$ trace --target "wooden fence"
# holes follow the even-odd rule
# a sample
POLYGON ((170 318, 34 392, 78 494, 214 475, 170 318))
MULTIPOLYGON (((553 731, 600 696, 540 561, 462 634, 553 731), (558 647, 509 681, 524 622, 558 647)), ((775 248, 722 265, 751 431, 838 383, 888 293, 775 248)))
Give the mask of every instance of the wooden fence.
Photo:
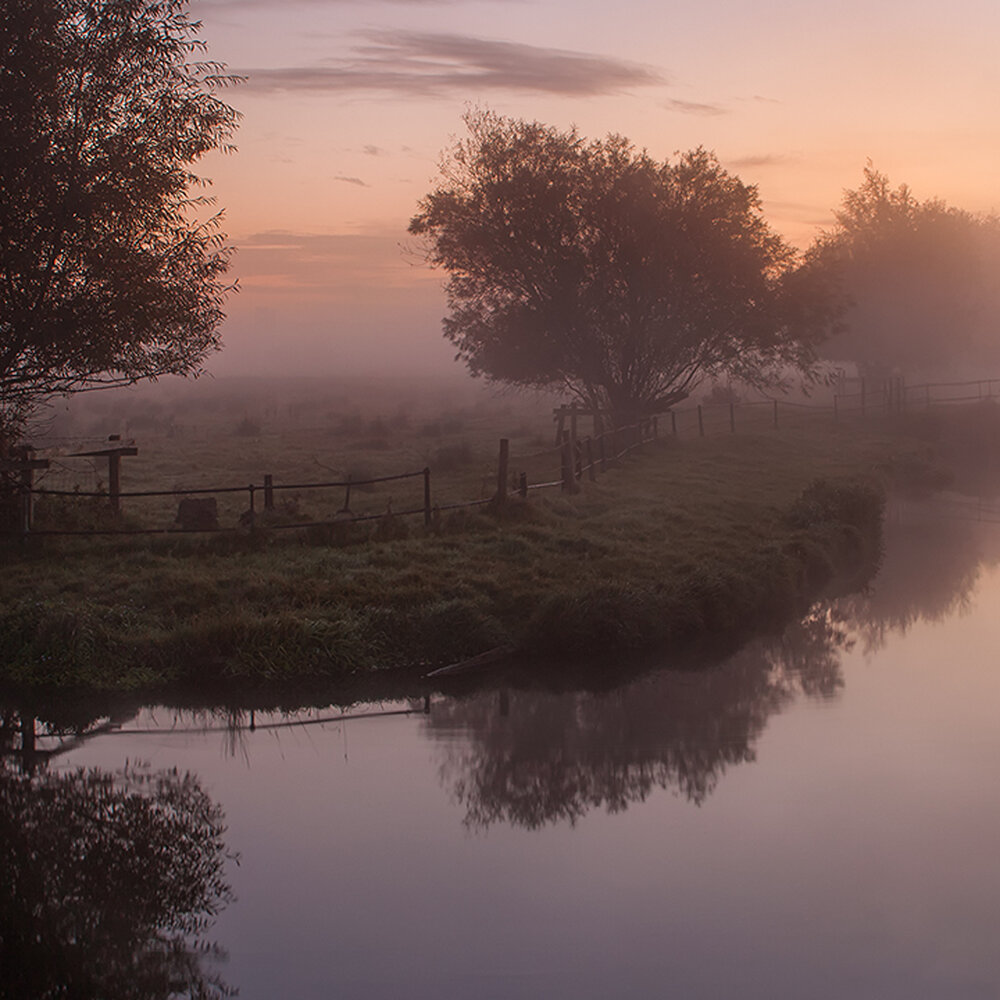
POLYGON ((108 458, 108 489, 93 491, 47 489, 34 485, 34 473, 48 467, 48 460, 35 457, 29 448, 0 464, 0 475, 6 479, 8 497, 16 497, 15 510, 0 522, 0 531, 7 534, 78 535, 157 534, 254 531, 264 525, 270 530, 317 528, 397 517, 420 516, 428 526, 440 512, 487 505, 502 509, 515 495, 525 500, 532 491, 557 488, 567 493, 577 492, 583 479, 593 480, 615 462, 659 434, 661 423, 668 421, 671 436, 685 438, 805 427, 819 420, 843 420, 926 409, 939 405, 1000 400, 1000 379, 907 385, 899 378, 871 382, 859 379, 842 382, 830 403, 794 403, 785 399, 705 403, 675 409, 627 426, 600 431, 599 419, 591 435, 580 435, 578 417, 585 415, 571 407, 558 408, 572 419, 560 422, 556 447, 512 457, 508 439, 500 439, 496 470, 496 488, 477 500, 444 501, 433 497, 431 467, 387 476, 317 482, 280 483, 266 473, 259 484, 135 491, 121 490, 120 463, 122 456, 138 454, 135 446, 111 439, 105 448, 75 454, 108 458), (75 528, 40 528, 33 523, 33 503, 41 498, 105 503, 114 516, 108 526, 75 528), (134 527, 119 518, 124 500, 172 496, 189 503, 190 517, 165 527, 134 527), (275 518, 278 494, 340 490, 344 500, 331 518, 275 518), (352 495, 389 483, 412 483, 414 488, 395 510, 390 502, 378 512, 353 512, 352 495), (204 523, 199 522, 197 501, 226 495, 245 496, 246 506, 234 527, 220 527, 201 507, 204 523))
POLYGON ((673 408, 664 418, 670 420, 670 431, 675 436, 711 436, 715 434, 802 427, 819 418, 835 420, 922 411, 941 405, 1000 401, 1000 379, 992 379, 907 385, 901 377, 882 380, 851 379, 843 381, 827 403, 795 402, 785 399, 772 399, 699 404, 694 406, 673 408))
POLYGON ((79 453, 75 456, 105 456, 114 469, 107 490, 52 489, 34 484, 34 473, 49 468, 49 460, 35 458, 29 449, 0 465, 0 474, 7 475, 8 497, 15 498, 16 512, 1 528, 5 534, 38 535, 154 535, 217 532, 253 532, 262 527, 272 530, 321 528, 419 515, 428 527, 441 512, 487 505, 502 509, 512 497, 526 498, 531 491, 553 488, 575 493, 584 474, 592 480, 607 467, 655 436, 657 423, 653 418, 599 435, 579 438, 567 431, 559 447, 519 457, 510 455, 509 439, 500 439, 496 473, 496 490, 476 500, 435 501, 432 496, 432 471, 430 467, 391 475, 316 482, 276 482, 272 474, 264 474, 259 484, 131 491, 121 489, 120 456, 139 454, 136 446, 111 442, 111 447, 79 453), (37 526, 33 511, 37 500, 58 500, 70 504, 93 502, 103 505, 111 520, 107 526, 53 528, 37 526), (338 491, 344 500, 331 518, 274 517, 281 492, 297 494, 310 491, 338 491), (141 527, 129 524, 120 516, 130 499, 178 497, 178 519, 168 527, 141 527), (393 508, 391 498, 383 509, 368 513, 352 511, 352 497, 385 484, 415 482, 418 488, 401 507, 393 508), (246 505, 235 526, 222 527, 217 524, 216 497, 244 496, 246 505))

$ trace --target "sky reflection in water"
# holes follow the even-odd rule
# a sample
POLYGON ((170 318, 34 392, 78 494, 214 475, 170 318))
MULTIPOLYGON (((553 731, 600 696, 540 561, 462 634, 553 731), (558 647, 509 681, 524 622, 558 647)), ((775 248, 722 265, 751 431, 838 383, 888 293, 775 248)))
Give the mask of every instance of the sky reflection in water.
POLYGON ((997 862, 1000 677, 992 653, 1000 644, 1000 534, 966 521, 931 519, 916 507, 890 516, 887 563, 871 591, 819 607, 778 642, 753 644, 724 666, 701 673, 660 673, 604 694, 512 690, 433 700, 427 716, 415 701, 415 714, 282 728, 203 733, 168 732, 192 721, 163 708, 145 712, 125 728, 164 726, 161 734, 96 736, 50 766, 120 769, 126 758, 193 772, 226 814, 228 847, 243 859, 227 872, 238 900, 223 911, 210 934, 231 956, 223 976, 246 997, 650 997, 994 997, 1000 989, 1000 866, 997 862))

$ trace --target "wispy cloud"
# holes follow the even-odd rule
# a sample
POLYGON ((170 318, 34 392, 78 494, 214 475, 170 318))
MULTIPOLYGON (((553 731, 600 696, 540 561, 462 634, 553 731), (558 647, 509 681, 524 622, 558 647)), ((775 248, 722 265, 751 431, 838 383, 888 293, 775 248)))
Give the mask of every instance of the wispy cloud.
POLYGON ((489 90, 524 91, 581 97, 618 93, 634 87, 662 84, 665 77, 650 67, 599 55, 454 34, 375 30, 361 33, 348 59, 331 59, 314 66, 239 70, 249 78, 246 88, 260 92, 289 91, 337 92, 380 91, 402 96, 440 96, 454 93, 473 94, 489 90))
POLYGON ((383 148, 373 144, 368 144, 363 146, 362 151, 365 155, 374 156, 382 155, 387 151, 383 148))
POLYGON ((364 187, 369 187, 371 186, 359 177, 338 175, 331 178, 335 181, 346 183, 357 186, 364 187))
POLYGON ((666 107, 670 110, 686 114, 707 117, 720 116, 728 113, 728 109, 721 104, 695 102, 673 99, 666 102, 666 107))
POLYGON ((426 284, 441 285, 439 276, 427 268, 413 267, 399 247, 404 233, 375 231, 351 234, 308 234, 283 231, 268 231, 249 235, 236 241, 239 251, 235 270, 245 291, 268 289, 275 293, 284 291, 326 295, 354 295, 363 287, 391 288, 421 286, 426 284))
POLYGON ((760 154, 758 155, 748 155, 727 160, 728 165, 739 168, 779 166, 794 162, 799 158, 785 154, 760 154))

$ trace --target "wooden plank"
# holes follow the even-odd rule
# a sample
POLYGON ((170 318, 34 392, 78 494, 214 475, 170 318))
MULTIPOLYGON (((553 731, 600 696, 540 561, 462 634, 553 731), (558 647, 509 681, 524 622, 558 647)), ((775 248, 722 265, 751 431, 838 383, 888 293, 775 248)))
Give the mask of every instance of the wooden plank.
POLYGON ((0 471, 18 471, 48 469, 50 465, 50 460, 46 459, 4 459, 0 461, 0 471))
POLYGON ((477 655, 437 669, 426 674, 427 678, 454 676, 476 672, 495 665, 509 658, 515 651, 515 647, 511 645, 503 645, 477 655))
POLYGON ((100 457, 123 456, 134 456, 138 455, 138 448, 134 446, 123 446, 104 449, 73 453, 67 457, 100 457))

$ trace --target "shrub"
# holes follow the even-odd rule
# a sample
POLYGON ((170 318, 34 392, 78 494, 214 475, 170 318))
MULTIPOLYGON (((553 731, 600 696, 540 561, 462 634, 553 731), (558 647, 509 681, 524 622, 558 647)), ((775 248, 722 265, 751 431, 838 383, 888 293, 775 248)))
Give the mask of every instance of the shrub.
POLYGON ((235 435, 243 437, 259 437, 262 429, 259 422, 247 416, 240 421, 235 430, 235 435))
POLYGON ((823 524, 838 523, 864 531, 880 524, 885 502, 884 494, 872 483, 861 480, 832 480, 819 479, 812 482, 792 505, 787 515, 790 525, 799 528, 809 528, 823 524))

